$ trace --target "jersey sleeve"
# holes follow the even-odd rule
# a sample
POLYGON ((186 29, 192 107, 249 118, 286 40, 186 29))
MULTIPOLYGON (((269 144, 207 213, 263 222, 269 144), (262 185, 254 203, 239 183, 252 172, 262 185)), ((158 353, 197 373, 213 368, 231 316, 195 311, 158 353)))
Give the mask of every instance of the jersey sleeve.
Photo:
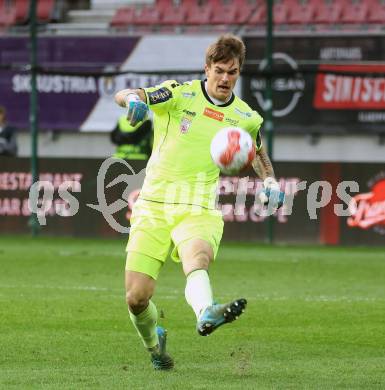
POLYGON ((256 149, 257 151, 261 149, 262 147, 262 142, 261 133, 260 129, 263 122, 263 118, 255 111, 253 111, 252 114, 253 127, 250 133, 252 137, 256 142, 256 149))
POLYGON ((179 97, 180 93, 180 85, 177 81, 173 80, 167 80, 161 84, 154 87, 145 88, 143 89, 146 96, 146 102, 148 106, 151 110, 157 114, 162 114, 173 110, 179 97))

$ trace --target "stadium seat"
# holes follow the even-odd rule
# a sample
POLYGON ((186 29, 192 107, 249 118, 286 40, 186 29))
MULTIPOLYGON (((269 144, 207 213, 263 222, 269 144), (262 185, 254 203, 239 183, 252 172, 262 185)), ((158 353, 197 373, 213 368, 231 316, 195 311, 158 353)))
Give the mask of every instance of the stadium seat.
POLYGON ((367 17, 369 12, 368 5, 366 2, 362 2, 358 3, 352 4, 347 4, 343 7, 341 16, 340 21, 343 23, 364 23, 368 22, 368 21, 367 17))
POLYGON ((161 23, 164 25, 172 25, 170 26, 182 25, 185 23, 187 14, 187 10, 183 5, 175 6, 172 4, 166 4, 162 5, 161 3, 158 3, 158 6, 161 7, 162 16, 161 23))
POLYGON ((2 10, 0 9, 0 26, 1 28, 8 27, 14 24, 15 24, 15 16, 14 12, 1 12, 2 10))
POLYGON ((135 13, 135 17, 132 23, 136 25, 147 26, 151 27, 152 26, 157 25, 160 23, 161 19, 161 11, 158 7, 154 6, 144 6, 143 8, 137 9, 135 13))
POLYGON ((250 3, 246 1, 239 1, 234 4, 237 7, 238 11, 235 19, 235 23, 238 24, 247 24, 249 20, 253 17, 255 12, 257 12, 257 9, 261 8, 261 5, 254 3, 250 3))
POLYGON ((289 5, 284 2, 280 3, 274 4, 273 9, 273 14, 274 24, 284 24, 288 23, 289 11, 289 5))
POLYGON ((211 23, 215 25, 227 25, 236 24, 237 20, 238 10, 235 4, 227 4, 223 5, 219 3, 215 2, 212 5, 213 10, 212 12, 211 23))
POLYGON ((318 2, 313 2, 313 4, 316 4, 315 10, 314 23, 323 24, 335 24, 340 22, 341 15, 342 11, 342 6, 340 2, 332 3, 325 3, 316 1, 318 2))
MULTIPOLYGON (((274 24, 280 25, 288 23, 289 13, 290 6, 286 2, 281 2, 274 4, 273 8, 273 12, 274 24)), ((255 8, 254 7, 254 12, 250 18, 246 23, 249 26, 254 26, 264 24, 267 22, 267 10, 265 2, 261 3, 259 2, 255 8)))
POLYGON ((36 11, 37 15, 37 18, 39 22, 47 23, 47 22, 51 21, 52 16, 54 11, 55 4, 55 0, 41 0, 37 1, 37 7, 36 11))
POLYGON ((289 24, 309 24, 314 22, 315 8, 314 4, 309 3, 305 4, 294 2, 290 6, 289 11, 288 20, 287 20, 289 24))
POLYGON ((252 27, 264 24, 266 23, 266 16, 267 18, 266 11, 266 6, 264 2, 263 4, 259 4, 252 12, 252 14, 248 19, 246 22, 246 26, 252 27))
POLYGON ((16 23, 16 14, 15 7, 10 3, 4 0, 0 0, 0 27, 5 28, 6 28, 16 23))
POLYGON ((367 19, 369 23, 375 23, 384 24, 385 22, 385 4, 378 0, 374 0, 369 2, 367 19))
POLYGON ((132 7, 126 7, 118 8, 115 13, 112 19, 111 20, 110 25, 114 27, 122 27, 132 25, 135 19, 135 7, 131 6, 132 7))
POLYGON ((28 21, 29 11, 29 2, 24 0, 14 0, 15 5, 16 21, 17 24, 22 24, 28 21))
POLYGON ((212 7, 208 4, 201 6, 197 5, 197 3, 189 4, 187 6, 187 11, 186 24, 191 25, 207 25, 211 23, 212 7))

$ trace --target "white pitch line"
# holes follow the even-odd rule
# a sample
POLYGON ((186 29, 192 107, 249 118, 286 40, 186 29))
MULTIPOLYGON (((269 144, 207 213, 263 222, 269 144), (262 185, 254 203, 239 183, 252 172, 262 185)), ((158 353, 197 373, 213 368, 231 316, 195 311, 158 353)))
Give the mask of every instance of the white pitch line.
POLYGON ((107 291, 109 292, 114 291, 118 292, 119 291, 125 291, 123 290, 100 287, 92 286, 60 286, 38 285, 4 285, 0 284, 0 288, 19 289, 45 289, 66 290, 70 290, 91 291, 107 291))
MULTIPOLYGON (((344 302, 348 303, 355 302, 385 302, 385 298, 377 297, 347 296, 329 296, 325 295, 311 296, 284 296, 259 294, 257 295, 246 297, 250 301, 290 301, 294 300, 308 302, 337 302, 335 303, 344 302)), ((38 285, 3 285, 0 285, 0 289, 51 289, 56 290, 79 291, 101 292, 116 293, 116 296, 124 295, 124 289, 116 289, 104 287, 92 286, 53 286, 36 284, 38 285)), ((158 299, 168 299, 170 300, 180 298, 184 296, 183 290, 180 293, 176 290, 163 294, 158 292, 158 299)), ((223 295, 220 297, 224 300, 229 300, 235 297, 232 295, 223 295)))

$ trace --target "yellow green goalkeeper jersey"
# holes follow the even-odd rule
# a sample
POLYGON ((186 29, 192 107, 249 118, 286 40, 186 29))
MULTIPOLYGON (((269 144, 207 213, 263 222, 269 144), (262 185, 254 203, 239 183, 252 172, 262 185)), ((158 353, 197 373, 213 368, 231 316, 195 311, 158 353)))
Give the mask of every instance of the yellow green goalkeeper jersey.
POLYGON ((215 105, 207 94, 204 82, 199 80, 188 82, 181 85, 174 81, 169 80, 158 86, 144 89, 148 105, 154 114, 154 139, 153 150, 146 169, 146 177, 140 195, 141 199, 162 203, 195 205, 211 209, 215 209, 216 191, 219 174, 219 170, 212 160, 210 153, 210 146, 212 138, 220 129, 233 126, 242 128, 248 132, 256 142, 257 149, 261 148, 261 142, 259 130, 263 120, 260 115, 234 94, 227 103, 220 105, 215 105))

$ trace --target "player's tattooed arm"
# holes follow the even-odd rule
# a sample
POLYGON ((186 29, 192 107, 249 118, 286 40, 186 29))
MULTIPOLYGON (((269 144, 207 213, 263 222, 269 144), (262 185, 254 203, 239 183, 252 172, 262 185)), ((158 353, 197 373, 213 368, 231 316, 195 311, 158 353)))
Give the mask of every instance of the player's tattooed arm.
POLYGON ((274 170, 271 162, 270 159, 263 146, 262 146, 260 150, 256 152, 256 155, 252 163, 253 169, 262 180, 266 179, 268 177, 275 178, 274 170))
POLYGON ((145 94, 143 89, 125 89, 116 93, 115 98, 116 103, 120 106, 122 107, 126 107, 126 103, 128 95, 133 94, 137 95, 142 102, 147 103, 146 95, 145 94))

